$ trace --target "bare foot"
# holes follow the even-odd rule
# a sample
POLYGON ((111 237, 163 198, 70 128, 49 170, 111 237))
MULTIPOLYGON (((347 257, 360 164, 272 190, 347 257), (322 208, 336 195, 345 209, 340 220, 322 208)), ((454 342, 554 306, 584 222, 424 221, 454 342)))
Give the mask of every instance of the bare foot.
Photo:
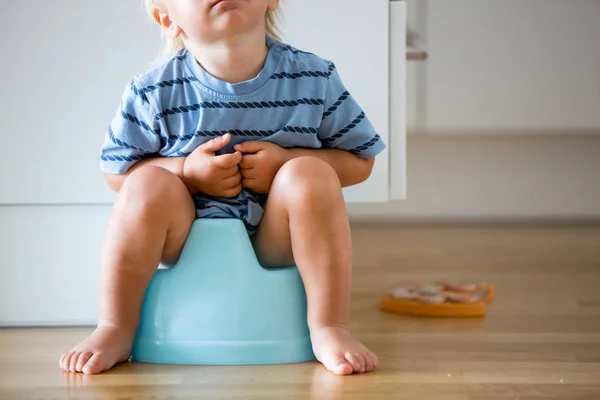
POLYGON ((133 338, 124 330, 114 326, 98 326, 94 332, 71 350, 63 355, 60 359, 59 365, 63 370, 73 372, 82 372, 86 374, 97 374, 111 368, 117 363, 126 361, 129 359, 133 342, 133 338))
POLYGON ((311 339, 314 353, 317 359, 329 370, 338 375, 348 375, 354 373, 359 373, 370 372, 377 366, 378 360, 376 355, 365 347, 362 343, 353 338, 351 334, 347 329, 339 327, 325 327, 317 329, 311 329, 311 339))

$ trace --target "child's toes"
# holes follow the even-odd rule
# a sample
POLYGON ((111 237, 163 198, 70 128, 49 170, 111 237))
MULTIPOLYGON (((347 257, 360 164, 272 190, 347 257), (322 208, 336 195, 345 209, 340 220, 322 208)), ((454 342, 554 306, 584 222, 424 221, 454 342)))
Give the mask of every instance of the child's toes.
POLYGON ((77 362, 81 353, 82 352, 75 352, 71 358, 70 360, 69 367, 69 371, 72 372, 76 372, 76 368, 77 362))
POLYGON ((337 375, 347 375, 352 374, 353 370, 353 366, 345 359, 344 355, 340 354, 331 358, 330 360, 325 360, 324 365, 326 368, 337 375))
POLYGON ((74 352, 69 352, 64 355, 63 356, 61 360, 61 368, 65 371, 69 371, 70 364, 72 356, 76 353, 74 352))
POLYGON ((345 355, 345 359, 352 365, 354 373, 355 372, 359 372, 361 367, 360 361, 355 353, 346 353, 345 355))
POLYGON ((106 369, 104 365, 105 361, 104 361, 102 353, 96 353, 86 362, 82 368, 82 372, 86 374, 97 374, 101 372, 106 369))
POLYGON ((355 353, 355 355, 359 362, 360 366, 359 370, 354 372, 364 373, 366 369, 366 362, 364 356, 360 353, 355 353))
POLYGON ((67 356, 70 353, 65 353, 60 357, 59 362, 59 367, 62 369, 64 369, 64 361, 67 356))
POLYGON ((374 361, 370 354, 368 353, 367 352, 364 356, 365 362, 365 366, 366 372, 371 372, 374 368, 374 361))
POLYGON ((83 367, 92 356, 94 354, 90 352, 83 352, 85 353, 81 353, 76 364, 76 371, 78 372, 82 372, 83 367))
POLYGON ((378 364, 378 358, 375 353, 369 351, 369 353, 368 353, 373 361, 373 367, 376 368, 378 364))

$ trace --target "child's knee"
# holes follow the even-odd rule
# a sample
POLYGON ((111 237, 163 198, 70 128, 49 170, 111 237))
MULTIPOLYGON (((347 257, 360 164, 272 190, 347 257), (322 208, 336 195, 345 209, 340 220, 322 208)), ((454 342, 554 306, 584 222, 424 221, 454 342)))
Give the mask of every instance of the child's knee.
POLYGON ((302 201, 309 201, 323 198, 327 199, 330 198, 337 199, 341 194, 341 185, 338 176, 331 166, 319 158, 307 156, 309 157, 300 157, 289 161, 281 167, 274 181, 270 196, 276 191, 284 194, 289 197, 302 201))
POLYGON ((135 203, 138 208, 139 206, 146 207, 156 205, 162 207, 167 207, 174 203, 183 201, 186 194, 189 198, 189 192, 179 177, 163 168, 152 166, 145 166, 132 172, 125 181, 118 196, 129 203, 135 203))

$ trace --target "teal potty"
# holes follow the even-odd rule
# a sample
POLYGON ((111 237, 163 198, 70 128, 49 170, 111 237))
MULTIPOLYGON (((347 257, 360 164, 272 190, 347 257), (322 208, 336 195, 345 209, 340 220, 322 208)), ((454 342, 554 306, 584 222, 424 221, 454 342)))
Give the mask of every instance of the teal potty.
POLYGON ((132 352, 132 361, 167 364, 224 365, 271 364, 293 363, 314 360, 307 323, 305 290, 297 268, 289 267, 265 269, 259 264, 243 223, 236 219, 199 219, 194 222, 179 260, 173 268, 157 270, 146 291, 140 323, 132 352))

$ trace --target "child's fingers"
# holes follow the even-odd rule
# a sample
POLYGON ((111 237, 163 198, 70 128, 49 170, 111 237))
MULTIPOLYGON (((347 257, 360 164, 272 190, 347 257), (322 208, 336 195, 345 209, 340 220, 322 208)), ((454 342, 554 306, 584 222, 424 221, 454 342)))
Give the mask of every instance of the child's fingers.
POLYGON ((241 162, 240 162, 239 166, 244 169, 254 168, 257 164, 259 156, 253 154, 243 155, 241 162))
POLYGON ((242 152, 243 153, 256 153, 262 150, 267 146, 266 142, 254 141, 248 141, 236 145, 233 147, 237 150, 242 152))
POLYGON ((212 139, 206 142, 199 146, 199 150, 207 154, 213 154, 222 148, 229 143, 231 136, 228 132, 227 134, 212 139))
POLYGON ((235 153, 219 155, 214 157, 214 161, 219 167, 224 168, 229 168, 238 165, 242 160, 242 152, 236 151, 235 153))
POLYGON ((246 188, 252 190, 257 190, 258 188, 258 184, 259 184, 258 180, 251 178, 246 178, 244 177, 242 181, 242 185, 246 188))
POLYGON ((241 169, 240 171, 243 178, 250 179, 254 179, 258 177, 257 174, 258 176, 257 170, 253 168, 249 168, 251 169, 241 169))
POLYGON ((223 196, 228 198, 232 198, 237 196, 242 190, 242 184, 240 184, 230 189, 225 190, 222 195, 223 196))
POLYGON ((242 177, 239 171, 236 175, 223 179, 222 183, 224 188, 231 189, 241 184, 242 177))
POLYGON ((234 176, 239 173, 239 169, 237 165, 227 168, 223 168, 220 172, 219 170, 219 177, 226 178, 228 178, 234 176))

